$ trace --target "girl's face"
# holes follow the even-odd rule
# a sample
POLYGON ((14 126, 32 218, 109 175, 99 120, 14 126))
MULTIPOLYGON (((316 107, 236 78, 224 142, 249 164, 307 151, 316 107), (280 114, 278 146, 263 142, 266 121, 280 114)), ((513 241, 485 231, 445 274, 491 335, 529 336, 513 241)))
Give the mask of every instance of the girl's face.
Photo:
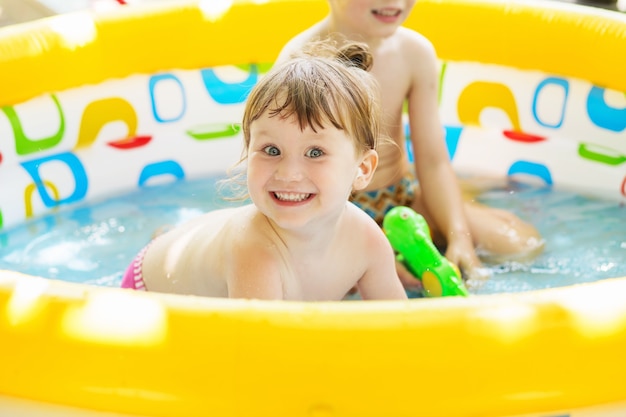
POLYGON ((285 120, 279 116, 270 117, 266 113, 250 125, 250 141, 248 152, 247 180, 250 197, 259 210, 281 228, 292 229, 318 224, 315 220, 328 220, 332 222, 341 214, 353 188, 360 189, 366 186, 376 165, 377 160, 376 151, 369 151, 362 155, 358 155, 353 140, 342 130, 337 129, 331 125, 316 129, 317 133, 308 127, 302 131, 294 116, 285 120))
POLYGON ((335 31, 341 32, 352 38, 355 35, 359 35, 365 39, 361 39, 367 42, 374 38, 384 38, 393 35, 399 26, 405 21, 417 0, 329 0, 330 5, 332 12, 332 23, 335 31))

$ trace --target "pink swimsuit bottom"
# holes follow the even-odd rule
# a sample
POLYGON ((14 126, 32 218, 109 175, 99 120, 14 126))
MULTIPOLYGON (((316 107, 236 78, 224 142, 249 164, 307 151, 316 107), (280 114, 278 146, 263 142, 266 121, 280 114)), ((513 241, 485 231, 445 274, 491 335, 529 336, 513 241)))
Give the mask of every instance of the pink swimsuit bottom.
POLYGON ((147 250, 150 245, 148 244, 139 252, 130 264, 126 270, 122 279, 121 288, 128 288, 143 291, 147 291, 143 277, 142 270, 144 257, 147 250))

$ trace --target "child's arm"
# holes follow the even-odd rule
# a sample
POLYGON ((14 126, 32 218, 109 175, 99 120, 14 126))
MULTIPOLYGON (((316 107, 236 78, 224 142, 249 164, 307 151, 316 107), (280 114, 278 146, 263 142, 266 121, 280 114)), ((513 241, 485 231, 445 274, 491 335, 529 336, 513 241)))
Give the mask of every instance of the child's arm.
POLYGON ((409 97, 409 120, 412 144, 414 149, 416 173, 422 190, 423 201, 436 224, 446 238, 448 246, 446 256, 452 262, 456 264, 463 270, 471 270, 480 266, 466 218, 459 186, 448 155, 443 135, 443 131, 438 112, 438 70, 436 53, 430 42, 418 34, 411 40, 416 53, 406 54, 413 69, 412 87, 409 97))
POLYGON ((359 255, 370 262, 365 273, 358 283, 359 293, 364 300, 378 299, 383 300, 407 299, 407 295, 401 282, 398 277, 395 266, 395 255, 391 246, 388 240, 378 225, 374 223, 365 228, 365 235, 362 239, 364 249, 363 253, 359 255))

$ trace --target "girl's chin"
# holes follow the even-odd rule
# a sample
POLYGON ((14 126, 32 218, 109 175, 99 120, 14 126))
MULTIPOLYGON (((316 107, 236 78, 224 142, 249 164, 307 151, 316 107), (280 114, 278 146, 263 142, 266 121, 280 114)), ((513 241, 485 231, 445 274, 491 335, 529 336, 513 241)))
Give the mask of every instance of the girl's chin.
POLYGON ((303 232, 309 229, 313 229, 310 222, 296 219, 284 219, 276 218, 272 220, 276 226, 282 230, 298 232, 303 232))

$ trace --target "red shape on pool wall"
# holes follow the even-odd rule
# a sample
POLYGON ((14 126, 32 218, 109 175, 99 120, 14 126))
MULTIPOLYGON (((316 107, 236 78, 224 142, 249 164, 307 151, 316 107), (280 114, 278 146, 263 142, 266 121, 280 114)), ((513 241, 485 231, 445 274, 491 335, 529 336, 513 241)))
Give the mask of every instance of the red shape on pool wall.
POLYGON ((519 131, 508 130, 504 130, 503 133, 504 136, 512 140, 522 142, 528 143, 532 143, 539 142, 547 140, 547 138, 542 136, 530 134, 519 131))
POLYGON ((130 137, 126 138, 116 141, 108 142, 109 146, 120 149, 130 149, 139 147, 147 145, 151 140, 153 136, 147 135, 140 135, 138 136, 130 137))
POLYGON ((0 153, 0 163, 2 163, 3 156, 1 152, 0 153))
POLYGON ((623 182, 622 180, 621 190, 621 194, 624 196, 626 196, 626 178, 625 176, 623 182))

